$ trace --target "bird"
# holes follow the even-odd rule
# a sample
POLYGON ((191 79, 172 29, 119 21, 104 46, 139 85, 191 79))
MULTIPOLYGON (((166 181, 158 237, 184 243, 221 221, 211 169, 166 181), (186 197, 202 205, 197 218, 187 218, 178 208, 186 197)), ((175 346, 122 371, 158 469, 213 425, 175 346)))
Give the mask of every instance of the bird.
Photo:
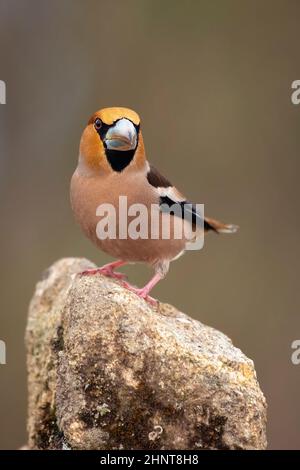
MULTIPOLYGON (((71 179, 70 190, 71 206, 76 220, 85 234, 98 248, 116 259, 102 267, 82 271, 82 275, 102 274, 119 280, 125 287, 150 303, 158 302, 149 295, 157 283, 165 277, 169 269, 170 262, 176 259, 189 249, 191 243, 202 236, 204 232, 233 233, 239 229, 237 225, 223 223, 215 219, 202 216, 197 210, 196 205, 190 203, 182 193, 147 160, 139 115, 133 110, 123 107, 102 108, 91 116, 82 134, 80 142, 78 164, 71 179), (151 224, 151 207, 155 207, 156 224, 167 222, 170 224, 169 237, 163 237, 160 225, 154 237, 128 237, 120 236, 120 218, 107 215, 107 220, 115 224, 114 236, 100 237, 97 229, 100 220, 104 221, 104 212, 99 211, 99 207, 109 207, 120 211, 120 197, 126 198, 128 208, 138 204, 149 210, 146 216, 147 225, 151 224), (115 269, 129 263, 143 263, 153 268, 154 274, 144 287, 139 288, 126 282, 126 276, 115 269), (177 238, 174 233, 178 230, 185 234, 177 238)), ((128 212, 125 216, 125 222, 129 225, 133 218, 128 212)))

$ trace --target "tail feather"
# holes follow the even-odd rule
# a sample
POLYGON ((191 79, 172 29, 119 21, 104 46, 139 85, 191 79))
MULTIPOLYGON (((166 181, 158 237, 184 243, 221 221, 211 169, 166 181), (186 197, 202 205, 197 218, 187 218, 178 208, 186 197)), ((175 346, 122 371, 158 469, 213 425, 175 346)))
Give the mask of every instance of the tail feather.
POLYGON ((221 222, 214 219, 205 217, 204 226, 204 227, 206 231, 211 230, 215 231, 217 233, 236 233, 239 228, 239 226, 232 224, 225 224, 221 222))

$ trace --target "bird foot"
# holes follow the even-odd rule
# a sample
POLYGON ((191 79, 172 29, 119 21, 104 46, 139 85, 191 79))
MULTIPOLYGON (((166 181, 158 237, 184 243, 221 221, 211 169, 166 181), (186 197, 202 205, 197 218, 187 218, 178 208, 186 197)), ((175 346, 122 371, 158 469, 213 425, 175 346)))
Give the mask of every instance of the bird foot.
POLYGON ((115 272, 112 268, 106 267, 101 267, 103 268, 89 269, 88 269, 82 272, 81 273, 82 276, 88 275, 92 275, 101 274, 105 276, 121 280, 127 279, 127 276, 123 273, 119 272, 115 272))
POLYGON ((155 307, 157 307, 159 302, 158 301, 158 300, 148 295, 149 290, 144 287, 145 288, 138 288, 134 286, 133 286, 127 282, 122 282, 122 286, 124 287, 146 301, 146 302, 155 307))

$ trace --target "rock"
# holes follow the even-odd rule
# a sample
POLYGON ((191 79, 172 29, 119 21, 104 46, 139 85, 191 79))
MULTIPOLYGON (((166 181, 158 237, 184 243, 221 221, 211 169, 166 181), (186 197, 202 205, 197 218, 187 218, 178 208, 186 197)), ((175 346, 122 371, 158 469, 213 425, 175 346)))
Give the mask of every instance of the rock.
POLYGON ((85 259, 63 259, 51 266, 38 284, 30 306, 26 337, 29 387, 29 413, 28 418, 29 448, 38 449, 264 449, 266 445, 266 403, 257 381, 253 363, 222 333, 191 318, 167 304, 161 304, 155 309, 113 280, 102 276, 81 276, 75 274, 94 265, 85 259))

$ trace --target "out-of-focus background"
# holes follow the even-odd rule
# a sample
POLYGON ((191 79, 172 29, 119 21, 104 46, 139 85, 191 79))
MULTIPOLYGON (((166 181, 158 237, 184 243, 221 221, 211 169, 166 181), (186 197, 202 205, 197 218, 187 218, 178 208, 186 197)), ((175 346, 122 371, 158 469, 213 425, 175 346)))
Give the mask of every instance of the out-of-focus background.
MULTIPOLYGON (((300 3, 293 0, 185 0, 117 0, 110 2, 99 0, 0 0, 0 78, 7 84, 7 105, 0 105, 1 294, 0 338, 7 343, 7 365, 0 365, 0 445, 2 449, 17 448, 26 442, 26 381, 24 335, 28 303, 42 271, 60 257, 85 256, 100 264, 109 260, 85 239, 73 220, 69 204, 69 180, 76 165, 80 135, 90 115, 101 107, 117 105, 131 107, 140 113, 148 157, 193 201, 205 204, 206 214, 241 225, 240 233, 233 236, 206 236, 204 251, 188 253, 172 265, 169 275, 156 289, 154 295, 177 306, 190 315, 225 332, 255 363, 260 384, 268 400, 268 439, 270 448, 300 448, 300 367, 291 363, 291 341, 300 339, 299 236, 300 107, 291 103, 291 83, 300 77, 299 46, 300 3)), ((130 267, 127 271, 133 281, 141 285, 151 273, 144 267, 130 267)))

